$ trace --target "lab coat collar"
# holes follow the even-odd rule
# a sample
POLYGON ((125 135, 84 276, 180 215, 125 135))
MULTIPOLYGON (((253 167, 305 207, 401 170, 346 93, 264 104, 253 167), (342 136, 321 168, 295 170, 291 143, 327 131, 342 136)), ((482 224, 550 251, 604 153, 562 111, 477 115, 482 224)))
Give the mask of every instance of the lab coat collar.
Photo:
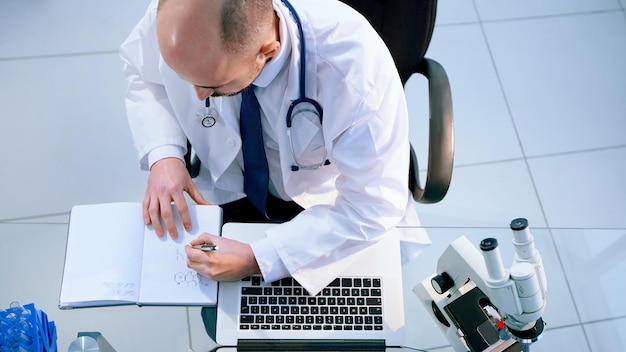
MULTIPOLYGON (((289 59, 291 50, 291 42, 290 37, 288 34, 288 30, 286 21, 293 21, 290 16, 286 16, 280 9, 275 8, 276 13, 279 18, 279 30, 280 46, 278 54, 267 63, 259 75, 255 80, 253 84, 258 87, 263 88, 268 86, 276 77, 281 70, 287 63, 289 59)), ((274 4, 275 7, 278 4, 274 4)))
POLYGON ((285 65, 289 65, 289 71, 290 71, 285 99, 292 101, 300 97, 299 88, 300 64, 301 55, 306 55, 306 86, 305 88, 307 97, 316 99, 317 85, 316 72, 317 62, 316 57, 317 45, 314 32, 304 11, 299 11, 298 6, 292 4, 301 20, 306 48, 306 53, 300 53, 300 38, 297 24, 289 9, 284 4, 281 0, 273 0, 273 5, 276 12, 280 19, 280 23, 279 27, 281 42, 281 47, 277 56, 272 61, 268 62, 260 74, 253 83, 257 87, 267 87, 278 74, 285 65))

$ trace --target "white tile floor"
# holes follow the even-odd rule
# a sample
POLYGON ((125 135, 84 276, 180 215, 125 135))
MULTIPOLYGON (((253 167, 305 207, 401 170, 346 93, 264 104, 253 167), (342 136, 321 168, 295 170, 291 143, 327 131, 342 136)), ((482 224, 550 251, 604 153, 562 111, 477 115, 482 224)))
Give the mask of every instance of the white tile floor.
MULTIPOLYGON (((626 309, 622 300, 626 262, 626 65, 626 0, 557 0, 551 1, 441 0, 435 32, 428 55, 446 67, 452 86, 455 111, 456 153, 454 177, 448 196, 439 204, 418 206, 434 243, 418 260, 407 265, 404 270, 408 322, 415 328, 406 344, 421 349, 448 351, 447 342, 409 290, 434 271, 438 257, 449 242, 463 234, 475 241, 487 236, 508 236, 507 223, 515 217, 528 217, 544 259, 549 283, 549 299, 545 317, 549 325, 544 337, 531 350, 626 351, 626 309)), ((94 3, 69 0, 59 2, 7 1, 0 2, 0 154, 2 182, 0 186, 0 307, 13 301, 34 302, 58 323, 60 349, 64 352, 78 331, 101 331, 118 351, 186 351, 190 336, 196 352, 213 346, 203 332, 197 309, 190 309, 191 329, 187 328, 185 308, 121 308, 63 311, 56 309, 61 276, 69 207, 76 204, 141 200, 147 175, 139 172, 123 109, 124 84, 116 48, 146 8, 147 0, 130 2, 118 0, 94 3)), ((423 82, 416 78, 407 85, 412 121, 411 136, 419 155, 426 155, 423 82)), ((512 257, 510 247, 502 245, 505 264, 512 257)))

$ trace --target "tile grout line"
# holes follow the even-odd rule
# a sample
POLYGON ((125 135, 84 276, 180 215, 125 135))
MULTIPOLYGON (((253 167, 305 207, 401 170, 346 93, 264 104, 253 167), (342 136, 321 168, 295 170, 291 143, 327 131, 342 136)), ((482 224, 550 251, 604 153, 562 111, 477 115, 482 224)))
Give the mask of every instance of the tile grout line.
POLYGON ((621 320, 626 320, 626 315, 622 315, 622 316, 611 317, 602 319, 598 319, 587 321, 582 323, 582 325, 589 325, 593 324, 609 322, 621 320))
MULTIPOLYGON (((617 145, 611 146, 594 148, 575 150, 569 151, 557 152, 546 154, 527 156, 523 157, 519 157, 504 159, 470 163, 460 164, 455 164, 455 168, 459 168, 479 166, 518 161, 535 159, 539 159, 556 157, 573 155, 606 151, 613 150, 626 149, 626 145, 617 145)), ((420 169, 420 171, 425 172, 427 169, 420 169)))
MULTIPOLYGON (((560 252, 555 242, 554 235, 549 222, 536 185, 524 147, 522 143, 518 129, 514 119, 512 110, 503 85, 502 79, 499 73, 495 58, 489 42, 485 28, 484 23, 481 19, 476 0, 472 1, 484 42, 486 46, 498 83, 503 98, 520 148, 533 189, 538 201, 540 210, 546 224, 553 245, 555 249, 558 261, 561 269, 564 274, 566 273, 560 252)), ((572 301, 578 321, 582 323, 580 311, 576 303, 570 282, 565 274, 565 283, 572 301)), ((583 328, 583 335, 587 346, 590 351, 592 350, 589 338, 585 329, 583 328)))
MULTIPOLYGON (((449 27, 471 25, 486 23, 494 23, 513 22, 520 21, 537 20, 557 18, 570 17, 588 15, 610 13, 624 12, 626 15, 626 8, 620 5, 620 7, 614 9, 594 10, 566 13, 541 15, 518 17, 505 18, 499 19, 483 20, 479 18, 477 21, 451 22, 452 23, 437 24, 438 27, 449 27)), ((477 14, 478 12, 477 7, 474 6, 477 14)))
POLYGON ((587 321, 577 323, 561 325, 553 327, 546 327, 546 331, 549 331, 565 329, 576 327, 580 327, 584 332, 584 327, 587 325, 591 325, 600 323, 613 322, 619 321, 625 319, 626 319, 626 316, 618 316, 614 317, 610 317, 602 319, 598 319, 587 321))
POLYGON ((105 55, 114 54, 118 54, 118 50, 106 50, 104 51, 83 52, 54 54, 40 55, 19 56, 15 57, 0 57, 0 62, 18 61, 25 60, 36 60, 45 59, 64 58, 75 57, 90 56, 105 55))
MULTIPOLYGON (((12 218, 4 219, 0 219, 0 223, 18 223, 27 224, 32 223, 24 220, 32 220, 60 216, 65 216, 65 215, 69 216, 69 212, 61 212, 59 213, 55 213, 43 214, 28 216, 12 218)), ((54 222, 50 224, 67 224, 67 220, 66 222, 54 222)), ((34 224, 42 224, 42 222, 31 222, 34 224)))
POLYGON ((554 157, 570 155, 588 153, 599 152, 611 150, 626 149, 626 144, 621 144, 623 145, 619 145, 600 147, 583 149, 570 151, 557 152, 545 154, 529 156, 526 156, 527 159, 539 159, 549 157, 554 157))
POLYGON ((496 19, 480 21, 482 23, 492 23, 511 22, 531 20, 538 20, 558 18, 573 17, 598 14, 615 13, 622 11, 621 6, 620 8, 599 10, 593 10, 565 13, 554 14, 540 15, 521 17, 517 17, 505 19, 496 19))
MULTIPOLYGON (((409 228, 432 229, 439 229, 462 230, 476 229, 481 230, 483 229, 488 230, 509 230, 510 232, 510 227, 506 226, 421 226, 417 227, 403 226, 397 226, 397 228, 409 228)), ((532 230, 540 230, 545 231, 554 230, 577 231, 584 230, 607 231, 626 231, 626 228, 612 227, 603 228, 595 227, 548 227, 532 226, 532 230)))
POLYGON ((524 147, 521 141, 520 134, 514 119, 512 110, 499 72, 493 52, 489 44, 488 38, 475 0, 473 0, 473 3, 477 18, 478 18, 478 22, 491 62, 500 90, 503 99, 518 142, 522 154, 522 158, 517 160, 524 160, 533 188, 535 194, 538 200, 542 215, 547 226, 549 227, 549 223, 534 179, 528 162, 528 158, 524 147))

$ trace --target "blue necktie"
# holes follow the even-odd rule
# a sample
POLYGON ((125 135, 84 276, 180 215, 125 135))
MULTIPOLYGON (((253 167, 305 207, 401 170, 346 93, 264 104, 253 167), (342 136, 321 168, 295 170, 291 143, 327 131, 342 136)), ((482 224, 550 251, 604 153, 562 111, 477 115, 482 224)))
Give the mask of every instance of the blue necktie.
POLYGON ((244 190, 250 202, 266 217, 266 205, 268 194, 269 173, 263 140, 259 103, 254 93, 254 86, 250 86, 242 92, 242 99, 240 117, 240 132, 242 140, 242 147, 244 166, 244 190))

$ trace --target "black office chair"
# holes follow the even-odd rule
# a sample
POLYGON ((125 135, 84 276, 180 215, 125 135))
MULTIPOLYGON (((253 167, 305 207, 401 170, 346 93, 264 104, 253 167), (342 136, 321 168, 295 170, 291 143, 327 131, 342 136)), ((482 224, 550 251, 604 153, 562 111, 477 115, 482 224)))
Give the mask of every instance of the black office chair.
POLYGON ((424 57, 431 39, 435 23, 437 0, 340 0, 355 9, 368 19, 387 45, 394 58, 403 86, 414 73, 419 73, 428 79, 429 107, 430 112, 429 125, 429 144, 428 161, 425 186, 421 187, 419 176, 418 160, 412 146, 410 152, 409 187, 416 202, 424 203, 436 203, 443 199, 449 188, 453 167, 454 145, 453 113, 450 87, 446 72, 440 64, 433 60, 424 57))
MULTIPOLYGON (((425 184, 423 189, 420 184, 418 161, 412 146, 410 152, 409 187, 415 201, 426 204, 439 202, 446 194, 449 188, 453 167, 454 139, 452 101, 449 83, 446 73, 442 66, 435 61, 424 57, 431 39, 436 15, 437 0, 341 0, 365 16, 377 31, 387 45, 394 58, 403 86, 414 73, 420 73, 428 79, 429 87, 429 150, 425 184)), ((199 173, 200 163, 198 159, 191 160, 191 147, 188 142, 188 152, 185 158, 187 168, 193 178, 199 173)))

